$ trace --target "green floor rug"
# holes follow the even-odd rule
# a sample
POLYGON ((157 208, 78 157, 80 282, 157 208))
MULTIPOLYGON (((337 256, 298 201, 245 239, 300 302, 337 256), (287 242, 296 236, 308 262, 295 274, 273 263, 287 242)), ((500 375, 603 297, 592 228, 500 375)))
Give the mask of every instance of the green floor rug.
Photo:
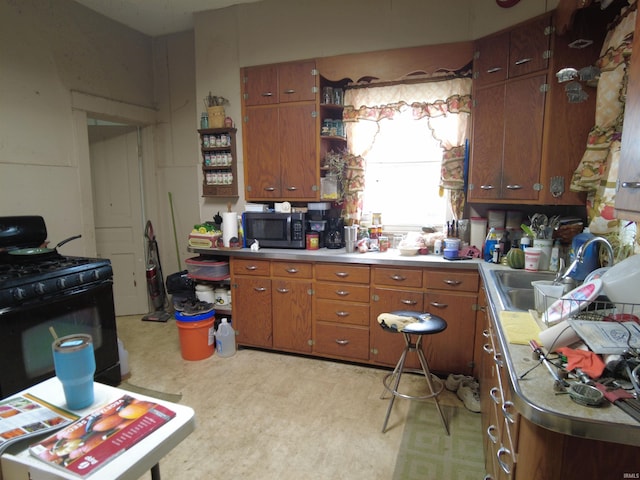
POLYGON ((445 479, 458 480, 477 480, 485 475, 480 414, 471 412, 462 406, 458 407, 441 405, 449 427, 450 435, 447 437, 434 404, 429 402, 411 402, 407 416, 400 448, 395 467, 393 480, 441 480, 445 479))

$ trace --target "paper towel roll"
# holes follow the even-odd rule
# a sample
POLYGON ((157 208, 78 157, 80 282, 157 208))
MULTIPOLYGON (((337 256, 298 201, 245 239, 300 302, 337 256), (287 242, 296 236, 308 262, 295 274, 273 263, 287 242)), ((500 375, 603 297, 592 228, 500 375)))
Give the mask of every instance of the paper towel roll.
POLYGON ((224 247, 230 247, 230 239, 238 236, 238 227, 237 214, 234 212, 223 212, 222 215, 222 233, 223 243, 224 247))
POLYGON ((581 340, 581 339, 567 321, 561 321, 555 325, 539 333, 539 338, 542 344, 550 351, 554 350, 561 347, 568 346, 581 340))

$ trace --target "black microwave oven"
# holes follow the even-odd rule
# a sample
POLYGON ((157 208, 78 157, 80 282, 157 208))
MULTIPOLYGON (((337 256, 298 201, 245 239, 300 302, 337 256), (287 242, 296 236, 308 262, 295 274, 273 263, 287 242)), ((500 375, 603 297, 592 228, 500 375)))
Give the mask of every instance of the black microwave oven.
POLYGON ((249 247, 257 240, 260 247, 275 248, 305 249, 305 214, 300 212, 290 213, 262 212, 244 212, 242 216, 242 222, 244 234, 244 246, 249 247))

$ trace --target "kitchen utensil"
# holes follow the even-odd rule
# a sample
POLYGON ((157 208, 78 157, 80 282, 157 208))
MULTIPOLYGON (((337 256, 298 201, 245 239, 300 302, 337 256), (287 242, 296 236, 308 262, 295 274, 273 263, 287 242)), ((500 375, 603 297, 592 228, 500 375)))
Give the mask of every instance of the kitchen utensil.
POLYGON ((54 248, 44 247, 27 248, 19 249, 12 250, 8 252, 10 256, 25 258, 30 257, 34 257, 53 256, 57 254, 57 248, 58 248, 71 241, 76 239, 81 238, 81 235, 76 235, 65 239, 58 243, 54 248))
POLYGON ((612 390, 608 390, 607 387, 597 382, 594 386, 603 393, 603 396, 613 404, 622 409, 626 413, 632 417, 637 421, 640 421, 640 401, 634 398, 632 393, 620 388, 612 390))
POLYGON ((545 366, 548 370, 554 379, 554 390, 562 390, 569 386, 568 382, 561 378, 557 371, 557 367, 550 362, 546 356, 544 352, 538 343, 534 340, 530 340, 529 344, 532 349, 534 353, 545 366))
POLYGON ((602 402, 604 395, 597 387, 583 383, 575 383, 570 386, 569 391, 570 398, 579 404, 587 406, 599 406, 602 402))

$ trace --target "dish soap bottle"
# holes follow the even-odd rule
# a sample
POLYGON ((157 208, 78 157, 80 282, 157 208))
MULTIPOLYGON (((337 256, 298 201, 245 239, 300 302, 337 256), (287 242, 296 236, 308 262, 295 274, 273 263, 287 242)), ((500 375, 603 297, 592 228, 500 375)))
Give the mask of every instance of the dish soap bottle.
POLYGON ((215 335, 216 339, 216 348, 217 352, 220 357, 228 357, 233 356, 236 352, 235 331, 229 323, 227 318, 222 318, 220 325, 219 325, 215 335))
MULTIPOLYGON (((578 282, 582 282, 588 274, 598 268, 599 262, 599 243, 593 243, 587 247, 582 256, 582 262, 579 262, 568 275, 578 282)), ((573 237, 569 253, 569 261, 573 262, 580 247, 590 239, 595 237, 590 232, 588 228, 584 228, 583 232, 573 237)))
POLYGON ((495 228, 491 227, 489 232, 485 240, 484 253, 484 260, 487 262, 492 262, 493 260, 494 252, 495 248, 498 243, 498 237, 495 228))

